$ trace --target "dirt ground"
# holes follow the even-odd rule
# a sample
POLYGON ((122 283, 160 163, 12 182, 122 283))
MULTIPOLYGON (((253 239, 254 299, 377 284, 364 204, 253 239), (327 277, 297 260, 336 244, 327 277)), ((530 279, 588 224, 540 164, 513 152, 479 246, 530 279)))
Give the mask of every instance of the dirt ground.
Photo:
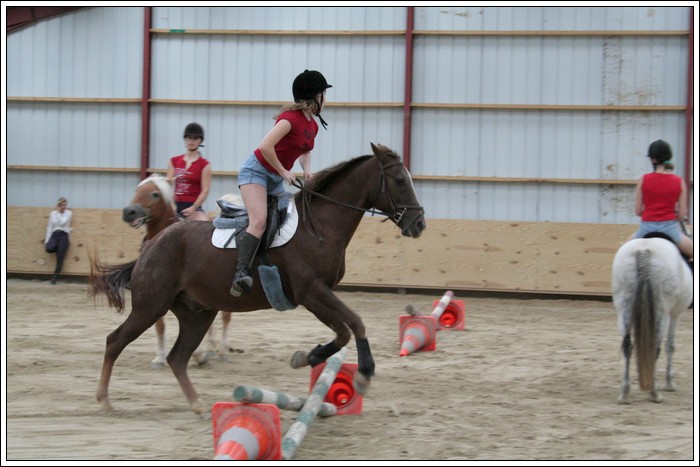
MULTIPOLYGON (((316 419, 293 456, 294 460, 328 461, 339 460, 588 460, 695 460, 693 314, 691 309, 680 318, 674 362, 678 392, 664 392, 664 403, 654 404, 637 387, 636 369, 632 374, 631 405, 617 405, 622 360, 613 304, 605 301, 491 298, 456 293, 466 304, 466 331, 439 331, 436 350, 399 357, 399 319, 408 303, 427 314, 438 295, 341 291, 337 295, 363 318, 378 368, 360 414, 316 419)), ((152 370, 149 363, 155 354, 155 330, 149 330, 127 348, 117 361, 109 390, 115 413, 102 414, 95 398, 106 338, 126 317, 87 297, 86 283, 60 281, 55 287, 45 280, 8 279, 6 283, 6 439, 2 442, 8 460, 121 460, 209 460, 213 458, 212 422, 192 413, 170 369, 152 370)), ((331 332, 302 307, 281 313, 272 309, 233 315, 226 361, 216 359, 201 367, 190 365, 190 377, 205 402, 231 401, 234 386, 245 384, 304 397, 309 393, 310 369, 293 370, 287 363, 295 350, 308 350, 331 339, 331 332)), ((169 346, 175 341, 178 325, 172 313, 167 314, 167 337, 169 346)), ((282 410, 282 435, 297 413, 282 410)), ((345 361, 356 362, 354 342, 345 361)), ((663 367, 656 374, 665 378, 663 367)))

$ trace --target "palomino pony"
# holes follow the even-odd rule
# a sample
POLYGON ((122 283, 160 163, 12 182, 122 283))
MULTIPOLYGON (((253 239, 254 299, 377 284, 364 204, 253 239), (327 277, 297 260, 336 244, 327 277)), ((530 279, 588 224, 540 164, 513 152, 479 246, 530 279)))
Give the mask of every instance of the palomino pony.
MULTIPOLYGON (((123 220, 136 229, 146 224, 146 234, 143 242, 151 241, 160 231, 177 222, 176 211, 171 185, 166 178, 158 174, 154 174, 139 183, 135 191, 135 195, 129 204, 123 208, 123 220)), ((157 337, 157 350, 155 358, 151 362, 151 368, 164 368, 166 363, 165 338, 165 322, 163 316, 156 321, 155 326, 157 337)), ((218 348, 220 358, 224 358, 229 349, 227 336, 227 332, 231 317, 230 313, 224 312, 222 316, 223 327, 221 339, 217 344, 214 334, 214 327, 210 327, 208 334, 209 342, 212 349, 218 348)), ((210 352, 202 350, 195 352, 195 359, 200 366, 208 360, 210 352)))
POLYGON ((612 269, 612 288, 614 304, 618 314, 618 328, 623 339, 621 345, 624 356, 624 363, 619 403, 629 403, 629 364, 633 346, 636 350, 640 389, 650 391, 650 401, 662 402, 655 380, 655 366, 664 336, 666 335, 666 391, 675 391, 674 375, 672 364, 674 341, 678 318, 683 311, 687 309, 692 300, 692 273, 675 245, 671 241, 661 238, 641 238, 631 240, 620 247, 614 258, 612 269), (634 344, 630 334, 634 335, 634 344))
MULTIPOLYGON (((319 345, 309 353, 297 352, 292 359, 292 367, 320 364, 345 346, 354 334, 358 355, 358 370, 355 381, 358 391, 365 391, 376 368, 362 319, 337 298, 332 289, 343 278, 345 270, 345 251, 364 214, 375 208, 394 222, 405 236, 418 238, 426 226, 423 209, 418 202, 411 177, 396 153, 384 146, 372 144, 373 155, 360 156, 320 172, 293 198, 301 218, 300 225, 289 242, 266 252, 267 260, 279 268, 282 290, 291 305, 302 305, 335 332, 335 339, 324 345, 319 345)), ((113 410, 107 390, 115 362, 126 346, 137 338, 170 309, 179 320, 179 335, 167 358, 169 364, 193 412, 204 416, 208 409, 199 399, 187 373, 187 362, 216 316, 217 311, 243 312, 271 308, 256 270, 253 291, 234 298, 229 292, 236 264, 237 250, 219 249, 212 245, 213 224, 206 222, 179 222, 164 230, 145 245, 133 269, 114 267, 106 275, 98 276, 91 273, 91 294, 105 293, 111 306, 122 312, 124 308, 123 284, 130 279, 132 298, 131 313, 120 326, 107 337, 104 361, 96 396, 105 411, 113 410)))

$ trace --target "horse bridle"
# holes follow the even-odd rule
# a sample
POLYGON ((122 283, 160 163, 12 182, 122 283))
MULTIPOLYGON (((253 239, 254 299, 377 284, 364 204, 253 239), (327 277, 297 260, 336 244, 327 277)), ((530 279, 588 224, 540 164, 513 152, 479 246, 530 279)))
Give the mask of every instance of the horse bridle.
POLYGON ((385 169, 399 165, 404 166, 400 160, 383 166, 379 160, 377 160, 380 170, 380 190, 379 195, 385 194, 393 211, 392 215, 374 208, 368 209, 346 203, 327 196, 318 192, 309 189, 297 178, 291 184, 302 191, 302 218, 307 229, 312 235, 316 236, 319 241, 323 240, 321 236, 317 233, 310 211, 309 197, 304 195, 312 195, 333 203, 355 210, 369 213, 373 215, 382 215, 388 217, 383 221, 390 220, 400 227, 399 224, 408 210, 415 209, 419 210, 422 215, 425 209, 420 205, 397 205, 392 198, 386 191, 385 180, 385 169), (309 229, 307 219, 307 211, 313 233, 309 229))

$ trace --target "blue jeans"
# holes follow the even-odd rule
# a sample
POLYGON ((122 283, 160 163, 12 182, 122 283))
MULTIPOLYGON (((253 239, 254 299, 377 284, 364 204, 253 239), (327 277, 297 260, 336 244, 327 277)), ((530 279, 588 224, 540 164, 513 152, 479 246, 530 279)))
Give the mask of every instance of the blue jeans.
POLYGON ((238 186, 249 184, 257 184, 265 187, 268 194, 279 195, 285 191, 284 184, 284 179, 279 174, 271 172, 262 165, 253 153, 246 159, 241 168, 238 177, 238 186))
POLYGON ((669 236, 676 245, 680 244, 682 236, 680 225, 677 220, 670 220, 672 221, 652 222, 647 222, 641 221, 639 229, 634 233, 634 238, 642 238, 647 234, 653 232, 660 232, 669 236))

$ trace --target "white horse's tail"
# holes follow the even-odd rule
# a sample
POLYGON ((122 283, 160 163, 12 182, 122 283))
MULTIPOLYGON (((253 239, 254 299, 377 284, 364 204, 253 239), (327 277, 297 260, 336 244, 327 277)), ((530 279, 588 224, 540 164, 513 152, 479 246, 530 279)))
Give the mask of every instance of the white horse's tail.
POLYGON ((638 280, 633 306, 633 313, 632 324, 634 331, 640 389, 645 390, 652 389, 654 378, 656 355, 656 341, 654 299, 653 290, 650 278, 651 267, 649 250, 645 248, 636 251, 636 257, 638 280))

